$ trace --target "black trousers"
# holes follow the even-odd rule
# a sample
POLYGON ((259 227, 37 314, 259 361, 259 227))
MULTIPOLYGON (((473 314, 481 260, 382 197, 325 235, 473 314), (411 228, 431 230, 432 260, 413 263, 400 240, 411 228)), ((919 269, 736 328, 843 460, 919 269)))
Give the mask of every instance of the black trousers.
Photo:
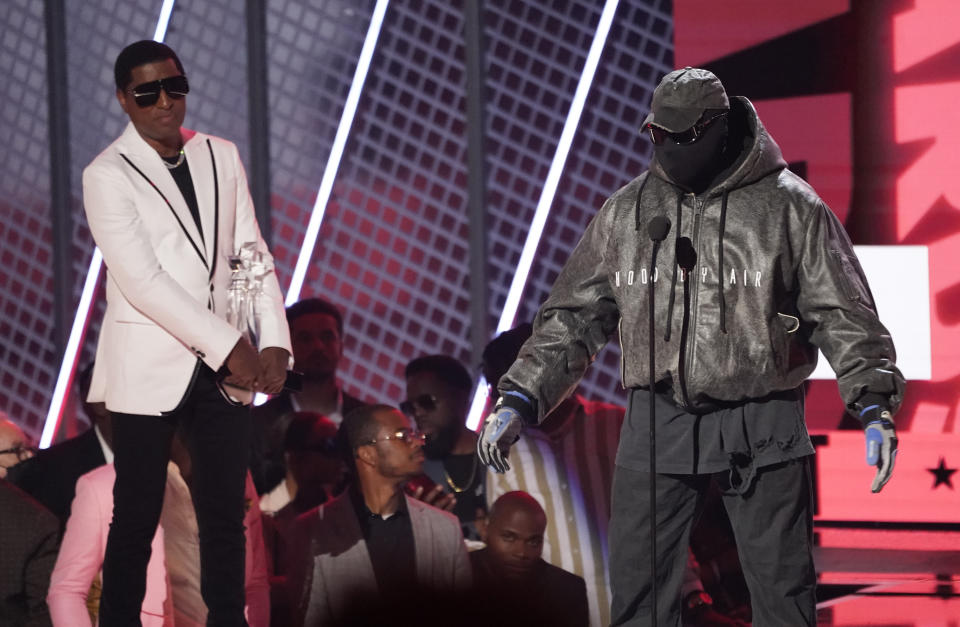
MULTIPOLYGON (((680 590, 686 565, 690 531, 711 479, 717 480, 723 490, 723 504, 730 518, 746 580, 750 591, 754 627, 815 625, 815 570, 812 557, 812 495, 809 464, 810 456, 759 468, 752 487, 743 496, 728 488, 728 472, 709 475, 684 475, 656 474, 657 510, 657 626, 680 626, 681 608, 680 590)), ((650 474, 616 466, 614 478, 609 536, 611 585, 613 594, 611 615, 612 625, 651 626, 649 535, 650 514, 649 489, 650 474)))
POLYGON ((244 493, 249 447, 250 421, 249 408, 230 405, 224 400, 216 386, 213 372, 202 364, 193 386, 179 408, 169 415, 159 416, 113 414, 113 445, 115 460, 114 508, 103 567, 103 584, 99 623, 101 627, 141 626, 140 613, 145 593, 147 566, 163 503, 171 441, 179 428, 191 457, 192 470, 191 489, 198 522, 201 565, 201 594, 209 610, 207 626, 245 626, 245 568, 244 493))

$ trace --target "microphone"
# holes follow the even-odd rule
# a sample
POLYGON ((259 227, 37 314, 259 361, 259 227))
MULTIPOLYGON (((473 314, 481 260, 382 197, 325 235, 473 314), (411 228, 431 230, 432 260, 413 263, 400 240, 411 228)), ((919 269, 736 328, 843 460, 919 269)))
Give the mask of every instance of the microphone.
POLYGON ((301 392, 303 385, 303 374, 297 371, 287 369, 285 381, 283 386, 285 390, 292 392, 301 392))
POLYGON ((690 238, 686 237, 681 237, 677 240, 676 249, 676 254, 677 264, 686 272, 690 272, 696 264, 697 260, 697 254, 690 238))
POLYGON ((671 227, 670 221, 667 217, 660 215, 651 219, 648 225, 649 238, 655 242, 660 242, 664 240, 669 232, 671 227))

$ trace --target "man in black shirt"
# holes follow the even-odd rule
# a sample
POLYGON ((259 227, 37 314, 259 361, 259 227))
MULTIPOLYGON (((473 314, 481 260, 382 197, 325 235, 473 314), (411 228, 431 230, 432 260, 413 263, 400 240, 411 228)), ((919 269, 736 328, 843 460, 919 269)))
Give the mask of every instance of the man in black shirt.
POLYGON ((407 399, 400 404, 401 410, 416 421, 418 427, 426 435, 424 472, 437 486, 414 494, 433 505, 453 512, 461 521, 465 538, 469 541, 480 540, 478 524, 482 526, 486 513, 486 473, 476 454, 477 434, 467 428, 465 423, 469 409, 472 379, 464 366, 454 358, 443 355, 432 355, 414 359, 405 368, 407 399))
POLYGON ((285 390, 262 405, 252 410, 253 434, 251 445, 251 470, 258 493, 264 495, 260 507, 265 511, 277 511, 295 496, 295 491, 290 491, 284 481, 286 470, 284 443, 285 434, 294 414, 301 411, 322 414, 338 428, 344 415, 366 402, 347 393, 337 381, 338 365, 342 357, 345 334, 343 315, 337 306, 321 298, 306 298, 286 308, 286 316, 290 331, 295 370, 302 374, 302 388, 298 391, 285 390))
POLYGON ((486 531, 487 548, 470 553, 475 587, 481 598, 493 602, 483 608, 489 614, 490 624, 505 625, 551 625, 557 627, 582 627, 588 625, 588 605, 585 582, 583 578, 548 563, 541 558, 547 518, 543 509, 531 495, 522 491, 512 491, 504 494, 496 500, 491 508, 486 531))
POLYGON ((401 412, 384 404, 360 407, 346 416, 342 424, 355 476, 354 484, 342 495, 300 516, 295 522, 296 554, 291 556, 290 595, 300 604, 294 624, 316 625, 396 623, 400 616, 412 619, 422 615, 421 592, 432 598, 470 586, 470 567, 459 524, 454 516, 403 494, 402 485, 422 471, 424 437, 401 412))

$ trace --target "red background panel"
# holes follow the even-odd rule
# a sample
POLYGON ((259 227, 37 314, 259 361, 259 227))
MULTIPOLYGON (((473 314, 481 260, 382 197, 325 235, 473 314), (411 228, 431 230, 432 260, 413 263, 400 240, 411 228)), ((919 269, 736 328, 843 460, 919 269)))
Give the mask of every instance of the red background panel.
MULTIPOLYGON (((845 224, 855 245, 919 245, 928 247, 930 310, 930 323, 932 360, 930 381, 909 381, 905 402, 896 419, 902 440, 894 479, 880 495, 869 494, 870 470, 863 462, 863 436, 859 433, 830 433, 830 444, 820 450, 821 519, 913 522, 960 522, 960 501, 954 489, 943 484, 933 491, 931 469, 944 457, 948 465, 960 463, 960 429, 956 413, 960 404, 960 245, 960 178, 955 174, 960 137, 960 41, 960 3, 945 0, 773 3, 760 1, 710 2, 699 0, 675 0, 675 66, 698 65, 715 71, 732 94, 749 96, 794 170, 806 177, 845 224)), ((837 427, 844 411, 834 381, 817 381, 810 384, 807 400, 808 423, 817 430, 837 427)))
POLYGON ((951 473, 949 482, 935 485, 936 477, 933 472, 942 457, 948 470, 960 468, 960 435, 928 434, 908 432, 899 434, 900 444, 893 477, 880 493, 873 494, 870 489, 875 470, 865 464, 865 446, 862 434, 852 431, 829 433, 827 445, 817 447, 819 519, 839 521, 937 522, 954 523, 960 520, 960 473, 951 473))
POLYGON ((843 13, 849 10, 849 2, 845 0, 806 0, 802 2, 772 2, 768 0, 726 0, 722 2, 707 0, 674 0, 674 23, 675 65, 679 67, 700 65, 712 60, 750 47, 843 13))

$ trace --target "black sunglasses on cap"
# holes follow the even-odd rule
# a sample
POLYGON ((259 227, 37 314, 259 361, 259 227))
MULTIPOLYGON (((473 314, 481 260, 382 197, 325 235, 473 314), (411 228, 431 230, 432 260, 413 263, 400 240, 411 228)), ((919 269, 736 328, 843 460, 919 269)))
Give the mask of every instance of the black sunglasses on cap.
POLYGON ((407 416, 413 417, 415 413, 415 407, 418 407, 427 412, 433 411, 436 407, 436 397, 429 394, 423 394, 413 399, 406 400, 400 403, 399 408, 407 416))
POLYGON ((155 105, 159 99, 161 90, 165 91, 170 98, 176 100, 182 98, 189 93, 189 84, 185 75, 180 75, 140 84, 132 89, 132 93, 136 103, 140 108, 144 108, 155 105))
POLYGON ((687 145, 695 143, 703 134, 705 130, 711 123, 720 118, 727 115, 727 110, 697 123, 685 131, 677 132, 671 132, 666 130, 651 123, 647 124, 646 129, 649 133, 651 140, 654 145, 662 145, 668 137, 675 143, 679 145, 687 145))

